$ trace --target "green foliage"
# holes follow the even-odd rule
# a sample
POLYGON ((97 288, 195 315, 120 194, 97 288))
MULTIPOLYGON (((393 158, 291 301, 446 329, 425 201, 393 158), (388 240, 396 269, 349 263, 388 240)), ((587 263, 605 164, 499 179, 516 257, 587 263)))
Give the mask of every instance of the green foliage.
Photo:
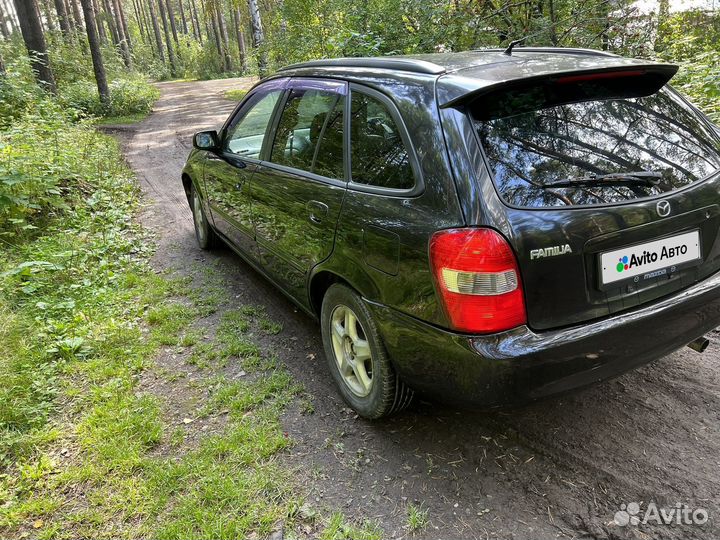
POLYGON ((128 115, 149 113, 154 103, 159 97, 159 91, 142 77, 116 79, 109 84, 110 94, 110 103, 106 108, 100 101, 96 84, 92 81, 80 80, 69 84, 60 88, 60 102, 66 106, 88 115, 99 116, 111 116, 115 117, 128 115))
POLYGON ((417 506, 413 504, 409 504, 407 508, 407 528, 414 533, 418 532, 426 528, 430 522, 428 517, 429 511, 421 505, 417 506))
MULTIPOLYGON (((15 231, 3 241, 3 256, 0 262, 0 338, 5 354, 0 357, 0 375, 4 382, 0 387, 0 456, 6 460, 25 456, 41 440, 52 438, 52 431, 46 424, 60 389, 60 375, 75 363, 101 361, 106 364, 122 358, 126 339, 138 329, 118 324, 115 318, 122 313, 135 314, 133 284, 141 268, 137 256, 143 252, 130 216, 135 207, 135 187, 120 158, 117 144, 113 139, 100 135, 84 124, 73 124, 60 116, 49 118, 28 117, 2 138, 4 159, 0 161, 4 176, 19 180, 9 185, 12 197, 23 199, 22 204, 4 207, 3 224, 6 233, 15 231), (23 231, 31 222, 41 223, 43 228, 23 231)), ((126 369, 137 367, 130 361, 126 369)))
POLYGON ((679 72, 672 84, 683 93, 718 125, 720 125, 720 69, 720 51, 708 51, 698 54, 692 61, 682 64, 679 72))
MULTIPOLYGON (((148 241, 133 219, 138 203, 137 185, 124 165, 116 140, 93 131, 89 123, 76 123, 56 112, 42 118, 31 115, 3 136, 11 165, 31 175, 51 174, 61 193, 34 213, 20 213, 25 221, 43 226, 25 231, 1 222, 16 235, 0 240, 0 344, 4 353, 0 358, 0 481, 0 537, 22 536, 23 527, 33 523, 33 537, 98 537, 108 534, 125 537, 188 538, 267 536, 282 522, 290 522, 300 501, 286 473, 273 462, 273 455, 292 445, 278 419, 284 407, 298 391, 287 372, 276 368, 241 382, 217 380, 209 387, 207 415, 227 416, 227 427, 186 447, 184 431, 169 428, 161 400, 137 391, 139 373, 151 366, 159 347, 197 347, 204 357, 235 356, 253 366, 264 364, 258 346, 251 341, 251 326, 272 330, 279 328, 256 307, 227 312, 221 319, 217 341, 201 342, 202 334, 189 328, 193 320, 221 301, 190 296, 185 303, 176 300, 188 290, 188 280, 169 280, 148 269, 148 241), (155 453, 165 443, 175 451, 171 457, 155 453), (46 170, 40 157, 43 153, 49 158, 46 170)), ((206 289, 225 291, 220 281, 206 289)))
MULTIPOLYGON (((4 55, 7 65, 7 72, 5 76, 0 78, 0 130, 8 126, 13 122, 27 114, 38 110, 40 104, 44 102, 42 93, 38 86, 35 82, 29 69, 29 65, 24 57, 4 55)), ((0 54, 2 54, 2 48, 0 48, 0 54)))
POLYGON ((247 90, 238 89, 234 90, 230 90, 225 93, 224 97, 229 100, 238 102, 242 100, 245 96, 247 94, 247 90))
POLYGON ((687 96, 716 123, 720 123, 720 49, 720 14, 716 13, 712 14, 695 10, 694 11, 680 12, 661 18, 656 49, 660 58, 672 62, 680 63, 681 69, 673 80, 673 85, 687 96))
MULTIPOLYGON (((83 123, 75 124, 50 101, 42 115, 29 114, 14 123, 10 129, 0 133, 0 227, 0 235, 7 239, 14 238, 41 225, 44 220, 55 218, 64 213, 70 206, 74 197, 82 196, 84 189, 92 189, 88 182, 107 176, 100 167, 106 163, 109 153, 107 143, 97 136, 91 128, 83 123)), ((118 165, 112 165, 110 171, 116 170, 118 165)))
POLYGON ((147 76, 126 70, 115 50, 109 46, 105 48, 103 58, 109 81, 110 103, 105 107, 101 105, 89 55, 75 42, 66 42, 54 34, 49 34, 50 58, 58 85, 58 99, 54 100, 38 88, 31 73, 27 54, 22 43, 17 40, 0 45, 0 52, 7 61, 7 75, 0 78, 0 130, 29 114, 46 116, 61 109, 65 118, 76 118, 88 116, 123 116, 145 114, 149 113, 153 104, 159 98, 159 91, 148 82, 147 76))
POLYGON ((322 540, 343 540, 347 539, 360 540, 380 540, 385 537, 383 531, 375 521, 364 521, 358 524, 348 521, 341 512, 333 513, 319 537, 322 540))

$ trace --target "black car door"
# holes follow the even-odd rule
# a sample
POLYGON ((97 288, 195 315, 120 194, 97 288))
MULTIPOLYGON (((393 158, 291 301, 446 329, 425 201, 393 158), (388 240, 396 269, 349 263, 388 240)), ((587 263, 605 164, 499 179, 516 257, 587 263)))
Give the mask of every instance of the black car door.
POLYGON ((221 132, 221 150, 208 156, 205 167, 205 179, 211 215, 216 228, 239 249, 249 255, 257 256, 253 229, 251 201, 248 191, 249 181, 258 166, 263 145, 267 143, 266 136, 277 104, 283 94, 284 87, 288 79, 274 79, 255 88, 233 115, 221 132))
POLYGON ((261 258, 267 272, 292 295, 302 302, 307 303, 306 280, 310 270, 332 253, 336 224, 346 189, 344 126, 347 86, 345 82, 314 79, 291 79, 275 124, 273 142, 263 161, 258 166, 250 186, 256 237, 261 258))

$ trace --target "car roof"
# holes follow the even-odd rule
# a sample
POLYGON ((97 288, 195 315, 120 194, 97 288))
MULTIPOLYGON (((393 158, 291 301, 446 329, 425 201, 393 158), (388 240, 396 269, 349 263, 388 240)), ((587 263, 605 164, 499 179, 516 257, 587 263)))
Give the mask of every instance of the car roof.
POLYGON ((382 57, 336 58, 310 61, 291 65, 281 69, 279 75, 286 71, 293 71, 292 75, 310 74, 315 75, 342 76, 343 72, 356 75, 361 72, 366 76, 374 73, 378 76, 392 72, 395 77, 402 77, 404 73, 409 79, 424 76, 437 79, 438 101, 441 106, 451 106, 470 95, 475 95, 484 89, 505 84, 509 82, 530 77, 543 77, 548 75, 624 69, 664 69, 669 75, 668 80, 677 70, 677 66, 618 56, 607 52, 588 49, 541 47, 515 47, 509 55, 501 49, 486 49, 452 53, 437 53, 382 57))
POLYGON ((605 56, 616 57, 610 53, 588 49, 541 47, 525 47, 513 49, 512 54, 505 54, 502 49, 482 49, 463 52, 435 53, 373 57, 334 58, 315 60, 293 64, 280 69, 282 71, 309 68, 335 68, 339 67, 402 71, 410 73, 422 73, 430 75, 438 75, 455 72, 464 69, 500 63, 510 65, 527 58, 530 53, 534 59, 540 56, 557 56, 600 57, 605 56))

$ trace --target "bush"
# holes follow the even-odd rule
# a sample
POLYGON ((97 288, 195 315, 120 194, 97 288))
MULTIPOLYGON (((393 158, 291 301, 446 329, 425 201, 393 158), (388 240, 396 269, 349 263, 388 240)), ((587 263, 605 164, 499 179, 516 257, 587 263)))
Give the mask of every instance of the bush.
POLYGON ((102 107, 96 85, 91 81, 80 80, 61 87, 60 92, 60 101, 66 106, 82 112, 87 115, 102 116, 105 112, 102 107))
POLYGON ((87 179, 106 174, 97 164, 107 153, 107 146, 88 122, 74 123, 71 115, 61 112, 47 99, 44 115, 31 114, 15 122, 9 130, 0 133, 0 235, 17 240, 22 238, 22 233, 34 229, 49 219, 64 213, 71 206, 76 198, 90 191, 87 179))
POLYGON ((13 58, 8 62, 6 75, 0 78, 0 130, 9 125, 15 120, 34 110, 39 100, 43 99, 43 93, 36 83, 26 62, 22 59, 13 58))
POLYGON ((73 108, 87 115, 96 116, 120 116, 149 113, 153 104, 159 96, 159 91, 142 78, 137 77, 116 80, 110 83, 110 102, 108 107, 104 107, 100 101, 96 83, 88 81, 79 81, 66 85, 60 89, 60 100, 65 106, 73 108))
POLYGON ((141 113, 145 114, 150 112, 154 103, 159 97, 160 93, 155 87, 142 78, 135 78, 133 79, 122 79, 114 81, 110 85, 111 102, 110 105, 110 114, 113 116, 118 116, 141 113))

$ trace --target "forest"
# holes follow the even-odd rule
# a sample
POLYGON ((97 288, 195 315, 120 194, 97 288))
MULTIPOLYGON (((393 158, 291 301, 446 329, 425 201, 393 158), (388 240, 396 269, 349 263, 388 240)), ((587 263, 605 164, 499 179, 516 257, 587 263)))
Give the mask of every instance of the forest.
MULTIPOLYGON (((294 444, 279 418, 292 405, 301 419, 314 414, 313 399, 263 346, 283 329, 261 305, 239 305, 238 296, 230 297, 220 264, 205 264, 203 287, 190 287, 193 276, 175 276, 151 265, 156 240, 137 219, 147 202, 141 195, 138 180, 126 162, 121 141, 102 132, 103 127, 136 125, 151 114, 165 82, 176 84, 217 84, 216 79, 240 80, 242 87, 226 95, 233 100, 257 80, 284 65, 316 58, 392 55, 502 47, 519 38, 523 45, 591 48, 680 64, 672 84, 713 120, 720 124, 720 11, 712 0, 689 9, 673 1, 581 0, 0 0, 0 536, 19 538, 258 538, 275 534, 280 526, 310 538, 386 538, 380 523, 329 508, 310 508, 304 482, 274 460, 294 444), (169 418, 166 404, 175 396, 163 386, 178 383, 182 376, 156 368, 157 355, 183 358, 198 379, 187 385, 201 396, 195 409, 169 418), (208 434, 192 427, 222 416, 222 427, 208 434), (155 396, 138 388, 150 378, 167 391, 155 396), (234 363, 242 368, 237 380, 222 375, 234 363), (212 336, 197 324, 214 316, 212 336)), ((345 431, 354 421, 348 416, 315 450, 348 462, 353 475, 371 461, 362 448, 345 452, 345 431)), ((396 530, 415 536, 434 519, 422 502, 403 496, 396 530)), ((482 439, 498 460, 509 455, 491 432, 482 439)), ((457 519, 492 517, 490 501, 457 519)), ((544 500, 537 516, 562 532, 544 500)), ((421 464, 429 475, 436 475, 437 458, 427 454, 421 464)), ((542 459, 529 454, 518 465, 532 467, 542 459)), ((301 354, 314 362, 316 352, 302 349, 301 354)), ((590 534, 578 524, 571 536, 590 534)), ((445 515, 455 516, 456 502, 445 515)))
POLYGON ((147 107, 148 92, 142 81, 193 78, 207 79, 243 75, 263 76, 283 65, 314 58, 406 54, 440 51, 459 51, 507 45, 510 40, 524 39, 523 44, 597 48, 631 56, 660 59, 681 63, 684 68, 676 83, 711 113, 717 115, 719 15, 709 7, 680 10, 668 0, 660 0, 654 8, 624 0, 480 0, 360 0, 113 0, 1 0, 0 5, 0 71, 3 75, 0 119, 18 112, 34 90, 27 85, 33 72, 44 90, 59 97, 60 101, 86 114, 131 113, 147 107))

